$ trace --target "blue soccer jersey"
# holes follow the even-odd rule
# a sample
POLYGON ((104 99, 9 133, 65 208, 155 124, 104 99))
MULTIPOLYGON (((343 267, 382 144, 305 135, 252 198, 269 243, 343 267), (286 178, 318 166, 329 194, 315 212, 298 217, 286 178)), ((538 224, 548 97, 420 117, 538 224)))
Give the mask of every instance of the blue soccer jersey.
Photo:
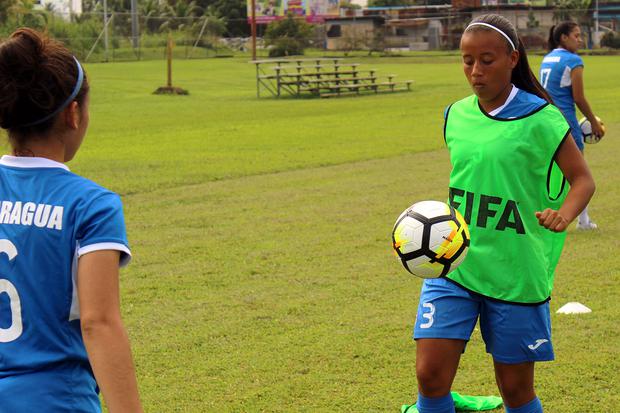
MULTIPOLYGON (((36 372, 48 374, 67 365, 92 375, 80 329, 80 313, 76 284, 78 258, 87 253, 99 250, 117 250, 121 252, 121 265, 126 264, 130 258, 121 203, 119 196, 69 171, 65 165, 47 159, 5 156, 0 159, 0 407, 8 407, 4 402, 8 392, 21 387, 20 377, 37 379, 36 372)), ((72 371, 63 379, 80 377, 83 373, 72 371)), ((81 411, 76 404, 65 405, 67 411, 81 411)), ((71 398, 71 390, 64 397, 71 398)), ((53 411, 45 409, 32 411, 53 411)))
MULTIPOLYGON (((513 85, 511 91, 504 104, 487 114, 489 116, 499 119, 513 119, 529 115, 545 106, 549 102, 535 95, 520 89, 513 85)), ((445 122, 449 107, 444 110, 444 120, 445 122)))
POLYGON ((520 89, 513 85, 511 92, 503 105, 493 110, 489 115, 499 119, 513 119, 527 116, 540 109, 548 103, 547 101, 535 95, 520 89))
POLYGON ((551 96, 556 106, 561 110, 571 127, 571 132, 579 148, 583 149, 583 142, 581 130, 578 123, 576 115, 575 103, 573 98, 571 73, 575 68, 585 66, 580 56, 562 48, 557 48, 546 55, 543 59, 540 70, 540 81, 543 86, 551 96))

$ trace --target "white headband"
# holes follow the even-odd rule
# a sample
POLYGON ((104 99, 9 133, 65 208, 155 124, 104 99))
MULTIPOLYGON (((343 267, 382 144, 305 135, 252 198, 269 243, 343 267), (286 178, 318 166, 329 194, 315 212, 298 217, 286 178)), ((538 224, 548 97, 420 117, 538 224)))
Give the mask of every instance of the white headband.
POLYGON ((508 35, 498 28, 490 24, 482 22, 474 22, 470 24, 469 24, 465 30, 466 31, 471 27, 475 25, 479 25, 491 28, 501 34, 509 43, 512 47, 513 50, 517 50, 513 42, 508 35))

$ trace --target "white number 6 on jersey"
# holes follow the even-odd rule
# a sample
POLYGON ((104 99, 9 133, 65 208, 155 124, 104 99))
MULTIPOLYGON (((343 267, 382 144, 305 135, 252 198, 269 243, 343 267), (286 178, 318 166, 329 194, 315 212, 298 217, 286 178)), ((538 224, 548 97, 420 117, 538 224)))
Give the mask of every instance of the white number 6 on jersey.
MULTIPOLYGON (((21 313, 21 303, 18 292, 13 284, 8 280, 4 279, 0 279, 0 294, 5 293, 9 296, 11 315, 11 325, 7 328, 0 328, 0 343, 10 342, 16 340, 22 333, 23 329, 21 313)), ((18 255, 16 247, 11 241, 4 239, 0 240, 0 254, 3 253, 8 256, 9 261, 13 260, 18 255)))

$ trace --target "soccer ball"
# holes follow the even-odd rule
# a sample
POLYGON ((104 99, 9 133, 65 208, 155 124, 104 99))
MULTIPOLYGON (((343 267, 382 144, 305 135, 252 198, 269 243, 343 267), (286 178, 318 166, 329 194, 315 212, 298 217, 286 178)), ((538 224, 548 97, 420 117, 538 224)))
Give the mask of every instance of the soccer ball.
POLYGON ((435 278, 442 277, 455 268, 464 260, 470 241, 470 235, 466 222, 458 211, 445 203, 437 201, 423 201, 414 204, 405 210, 397 219, 392 232, 392 245, 398 257, 406 270, 412 274, 422 278, 435 278))
MULTIPOLYGON (((579 122, 580 127, 584 138, 584 142, 590 144, 594 144, 599 142, 601 138, 597 136, 592 134, 592 128, 591 123, 588 119, 584 117, 579 122)), ((595 117, 599 122, 605 131, 604 124, 598 116, 595 117)))

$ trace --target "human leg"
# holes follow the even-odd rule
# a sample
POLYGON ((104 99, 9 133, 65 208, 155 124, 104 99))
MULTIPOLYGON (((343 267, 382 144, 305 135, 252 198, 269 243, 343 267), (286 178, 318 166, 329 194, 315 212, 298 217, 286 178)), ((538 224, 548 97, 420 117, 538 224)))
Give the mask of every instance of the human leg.
POLYGON ((465 347, 465 341, 448 339, 418 339, 416 350, 416 373, 418 385, 418 395, 417 408, 420 413, 454 413, 455 409, 450 390, 452 384, 455 377, 461 355, 465 347))
MULTIPOLYGON (((583 210, 578 216, 576 228, 579 230, 593 230, 598 228, 598 225, 592 221, 588 213, 588 206, 586 206, 583 210)), ((582 152, 583 154, 583 149, 582 152)))
POLYGON ((598 225, 592 221, 590 217, 589 216, 587 206, 581 213, 578 218, 578 220, 576 228, 580 230, 590 230, 597 229, 598 225))
POLYGON ((542 406, 536 396, 534 388, 534 367, 536 361, 549 361, 555 359, 551 339, 551 327, 549 302, 538 305, 520 305, 489 300, 485 300, 482 305, 480 320, 481 331, 487 347, 487 352, 493 355, 496 381, 508 413, 542 413, 542 406))
POLYGON ((494 364, 496 381, 508 413, 516 412, 521 413, 538 413, 543 411, 539 401, 536 396, 534 388, 534 362, 528 362, 516 364, 505 364, 494 360, 494 364), (526 410, 519 410, 522 408, 526 410))
POLYGON ((418 397, 416 405, 417 411, 421 413, 455 413, 455 405, 450 392, 444 396, 439 397, 435 398, 427 397, 418 392, 418 397))
POLYGON ((542 413, 543 411, 542 405, 539 399, 536 397, 531 401, 519 407, 515 408, 511 408, 506 406, 506 413, 542 413))
MULTIPOLYGON (((581 230, 592 230, 598 228, 597 224, 592 221, 588 213, 587 205, 578 217, 576 229, 581 230)), ((571 127, 571 132, 582 154, 584 154, 585 147, 583 141, 583 136, 580 128, 571 127)))
POLYGON ((422 413, 454 413, 454 405, 450 393, 450 389, 455 376, 460 358, 477 320, 479 309, 479 302, 466 291, 447 280, 438 279, 436 280, 426 280, 421 293, 414 333, 416 341, 416 374, 418 381, 418 410, 422 413))
POLYGON ((437 398, 449 394, 452 383, 456 374, 460 357, 465 347, 466 342, 462 340, 444 339, 417 339, 416 358, 416 374, 418 382, 418 389, 421 394, 427 397, 437 398))

